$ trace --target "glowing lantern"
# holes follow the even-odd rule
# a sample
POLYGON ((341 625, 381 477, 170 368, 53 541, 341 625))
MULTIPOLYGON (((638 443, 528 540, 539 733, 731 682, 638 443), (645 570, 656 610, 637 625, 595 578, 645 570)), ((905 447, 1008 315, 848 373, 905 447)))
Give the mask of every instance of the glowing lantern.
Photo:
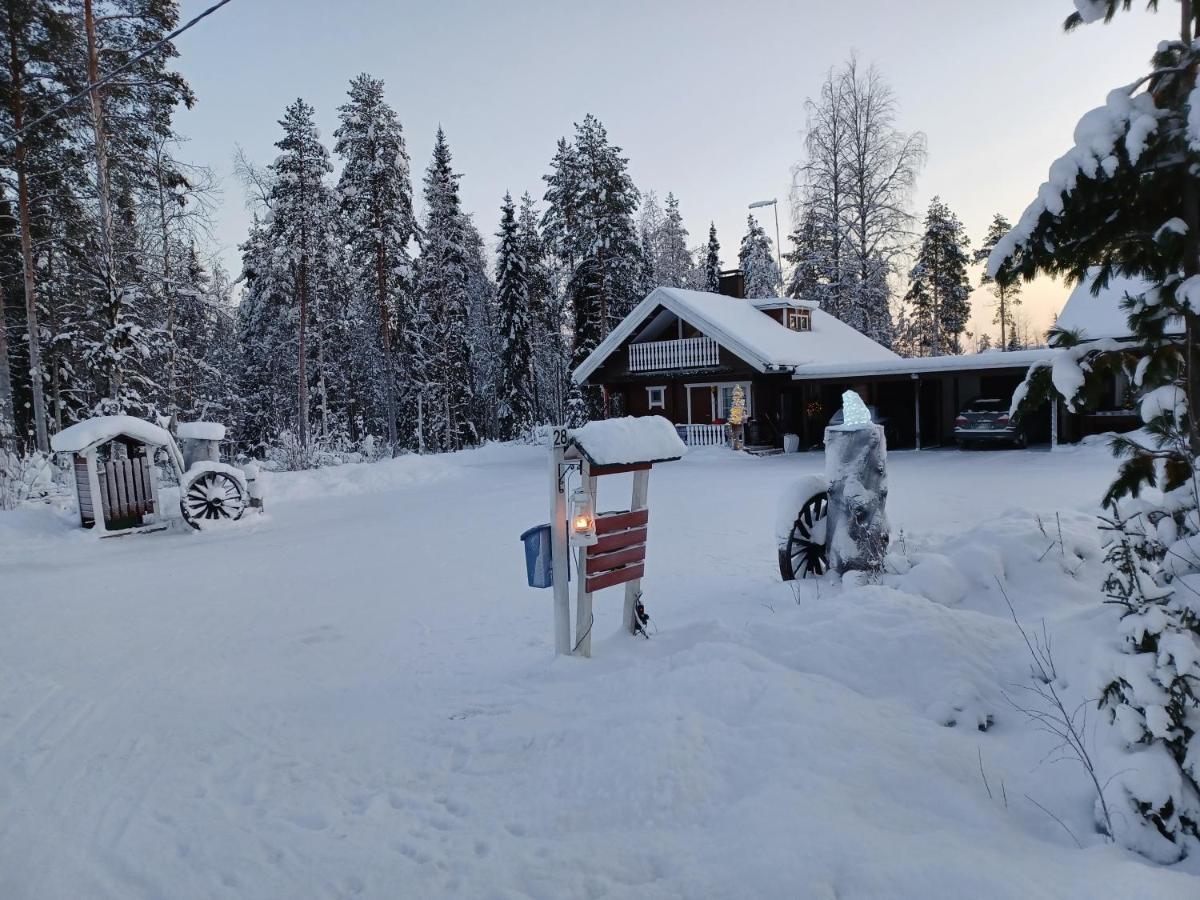
POLYGON ((570 524, 569 535, 571 544, 575 546, 591 546, 597 543, 595 515, 591 494, 583 488, 578 488, 571 494, 569 517, 570 524))
POLYGON ((851 389, 843 393, 843 424, 850 427, 866 425, 871 423, 871 415, 869 409, 864 403, 858 393, 851 389))

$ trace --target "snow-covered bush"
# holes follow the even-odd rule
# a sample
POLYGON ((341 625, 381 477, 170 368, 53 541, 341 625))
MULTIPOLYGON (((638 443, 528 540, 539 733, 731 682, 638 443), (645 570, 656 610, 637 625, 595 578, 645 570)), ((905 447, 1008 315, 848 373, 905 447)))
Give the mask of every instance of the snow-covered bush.
POLYGON ((1107 577, 1103 587, 1110 601, 1122 607, 1119 648, 1108 660, 1100 701, 1128 750, 1131 764, 1114 778, 1109 787, 1109 806, 1134 813, 1113 823, 1119 840, 1152 858, 1171 863, 1185 854, 1190 839, 1200 839, 1200 595, 1196 589, 1200 583, 1195 493, 1190 485, 1154 499, 1138 498, 1115 504, 1103 527, 1111 536, 1106 548, 1107 577))
MULTIPOLYGON (((1125 764, 1105 788, 1115 838, 1153 859, 1170 863, 1200 848, 1200 475, 1200 421, 1193 365, 1200 326, 1200 199, 1196 195, 1195 172, 1200 163, 1200 43, 1193 42, 1200 22, 1200 6, 1184 5, 1178 39, 1159 43, 1147 77, 1109 92, 1104 104, 1084 115, 1075 128, 1075 145, 1052 165, 1047 180, 1011 232, 998 242, 989 259, 988 274, 1003 283, 1044 273, 1089 280, 1097 293, 1115 276, 1131 277, 1147 285, 1123 300, 1132 340, 1083 342, 1077 334, 1058 331, 1051 340, 1060 349, 1053 360, 1033 367, 1014 398, 1013 408, 1047 397, 1062 397, 1070 410, 1084 409, 1112 387, 1108 375, 1122 374, 1128 381, 1144 427, 1111 443, 1122 463, 1105 498, 1108 572, 1102 592, 1121 609, 1119 629, 1100 674, 1101 704, 1126 755, 1125 764)), ((1067 28, 1114 17, 1129 0, 1077 0, 1067 28)))
POLYGON ((268 447, 264 455, 264 466, 270 470, 295 471, 356 463, 377 461, 392 456, 391 448, 387 443, 369 435, 360 442, 354 442, 344 436, 319 437, 314 435, 304 447, 293 432, 284 431, 274 446, 268 447))
POLYGON ((53 475, 54 471, 52 460, 45 454, 38 452, 26 454, 0 448, 0 510, 14 509, 28 500, 46 496, 53 491, 53 475))

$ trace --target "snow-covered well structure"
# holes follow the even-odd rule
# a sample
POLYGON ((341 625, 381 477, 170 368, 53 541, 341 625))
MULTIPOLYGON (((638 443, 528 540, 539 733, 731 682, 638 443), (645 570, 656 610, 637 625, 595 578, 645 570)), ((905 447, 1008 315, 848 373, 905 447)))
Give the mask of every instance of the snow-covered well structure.
POLYGON ((883 427, 871 422, 865 405, 855 392, 848 390, 844 396, 844 424, 827 427, 825 434, 825 470, 829 496, 826 531, 829 567, 840 574, 852 571, 881 571, 889 540, 889 527, 886 512, 887 482, 886 459, 886 441, 883 427), (855 415, 855 403, 863 414, 855 415))

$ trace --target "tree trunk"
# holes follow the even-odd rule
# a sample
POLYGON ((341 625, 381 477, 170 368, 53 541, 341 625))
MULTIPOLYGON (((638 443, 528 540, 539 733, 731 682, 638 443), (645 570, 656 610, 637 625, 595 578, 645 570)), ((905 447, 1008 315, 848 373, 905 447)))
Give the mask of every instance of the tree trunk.
MULTIPOLYGON (((117 290, 111 195, 104 102, 102 88, 93 88, 89 93, 93 135, 93 147, 96 169, 97 194, 101 228, 101 262, 105 301, 105 310, 111 326, 118 324, 120 303, 117 290)), ((100 80, 99 54, 92 0, 83 0, 83 5, 87 50, 87 76, 90 85, 100 80)), ((119 401, 123 374, 118 363, 111 359, 106 361, 109 392, 113 401, 119 401)))
POLYGON ((307 354, 306 338, 308 310, 307 262, 302 259, 300 263, 298 280, 300 305, 299 316, 298 353, 298 403, 300 442, 302 448, 307 449, 309 432, 308 407, 309 401, 307 379, 306 352, 307 354))
POLYGON ((157 200, 161 238, 161 272, 163 299, 166 306, 167 358, 167 383, 166 390, 167 412, 170 418, 169 427, 174 428, 178 420, 177 389, 177 352, 176 337, 177 315, 176 292, 172 289, 171 274, 169 228, 161 141, 155 140, 155 157, 157 200))
POLYGON ((0 449, 15 440, 16 430, 9 358, 7 328, 5 315, 3 288, 0 284, 0 449))
MULTIPOLYGON (((388 306, 388 285, 386 251, 382 243, 378 243, 376 255, 376 275, 377 297, 380 315, 381 341, 384 354, 387 428, 388 440, 391 446, 391 452, 395 454, 397 446, 396 413, 396 382, 394 361, 392 357, 390 312, 388 306)), ((376 227, 381 229, 380 217, 376 212, 376 227)))
MULTIPOLYGON (((27 145, 23 138, 15 148, 14 161, 18 183, 18 213, 24 294, 29 351, 30 376, 36 444, 39 451, 49 452, 49 445, 41 359, 41 351, 31 231, 30 195, 27 174, 27 145)), ((16 29, 12 28, 9 37, 9 56, 11 87, 11 109, 14 131, 19 133, 24 127, 23 77, 24 64, 20 57, 16 29)), ((9 0, 10 23, 19 20, 13 11, 13 0, 9 0)))

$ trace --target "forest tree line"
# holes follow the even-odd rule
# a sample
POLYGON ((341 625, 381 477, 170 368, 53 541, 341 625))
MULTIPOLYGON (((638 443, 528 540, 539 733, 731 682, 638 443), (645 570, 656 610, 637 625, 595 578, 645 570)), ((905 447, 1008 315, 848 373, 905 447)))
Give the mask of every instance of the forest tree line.
MULTIPOLYGON (((162 0, 6 0, 0 7, 5 62, 0 77, 0 217, 8 227, 0 229, 0 439, 45 451, 50 433, 89 416, 118 413, 168 421, 210 419, 227 422, 241 451, 258 454, 285 444, 304 465, 326 451, 372 447, 425 452, 456 450, 489 439, 515 439, 543 422, 580 422, 606 415, 599 388, 574 386, 569 374, 651 289, 663 285, 715 291, 723 262, 715 226, 693 246, 676 197, 638 191, 622 151, 591 114, 556 144, 540 189, 502 196, 493 222, 479 223, 463 208, 449 138, 440 128, 417 184, 404 131, 379 79, 363 73, 350 82, 330 146, 321 140, 314 108, 300 98, 283 110, 274 160, 264 166, 240 157, 238 168, 255 212, 238 273, 226 273, 211 254, 212 173, 187 162, 174 115, 196 99, 172 64, 176 52, 169 42, 96 90, 85 91, 170 33, 178 21, 178 3, 162 0)), ((950 208, 935 199, 919 237, 908 203, 925 154, 924 136, 896 130, 897 102, 879 73, 852 59, 829 75, 808 109, 805 160, 796 167, 787 285, 767 231, 750 215, 736 255, 750 296, 788 295, 812 300, 883 344, 906 354, 960 353, 969 312, 968 243, 950 208)), ((1007 345, 1015 346, 1012 312, 1018 299, 1010 290, 996 314, 1007 345)))

